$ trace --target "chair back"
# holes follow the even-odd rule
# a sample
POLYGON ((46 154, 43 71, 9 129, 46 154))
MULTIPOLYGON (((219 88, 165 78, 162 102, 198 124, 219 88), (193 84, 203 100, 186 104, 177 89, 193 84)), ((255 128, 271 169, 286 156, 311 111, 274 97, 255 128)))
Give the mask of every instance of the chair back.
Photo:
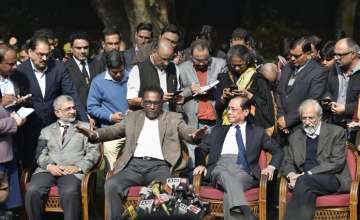
POLYGON ((268 164, 267 153, 263 150, 261 150, 258 163, 259 163, 259 166, 261 170, 266 168, 268 164))
POLYGON ((360 178, 359 176, 360 174, 359 170, 358 170, 360 166, 360 162, 358 156, 358 152, 355 151, 350 148, 347 149, 347 154, 346 158, 347 164, 352 180, 355 180, 360 178))

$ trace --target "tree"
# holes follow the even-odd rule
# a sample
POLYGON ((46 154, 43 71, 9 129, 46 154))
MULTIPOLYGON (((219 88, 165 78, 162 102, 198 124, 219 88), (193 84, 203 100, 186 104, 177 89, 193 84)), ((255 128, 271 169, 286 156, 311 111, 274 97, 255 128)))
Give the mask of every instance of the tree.
POLYGON ((344 30, 347 35, 351 37, 352 35, 353 37, 354 25, 354 21, 356 5, 358 1, 359 0, 340 0, 338 4, 337 15, 336 28, 344 30))

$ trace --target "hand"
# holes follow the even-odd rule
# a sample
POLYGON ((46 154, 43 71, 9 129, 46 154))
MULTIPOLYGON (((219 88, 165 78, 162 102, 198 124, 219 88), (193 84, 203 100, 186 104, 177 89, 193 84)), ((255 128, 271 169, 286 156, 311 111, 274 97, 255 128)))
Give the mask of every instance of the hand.
POLYGON ((275 169, 275 167, 271 166, 267 166, 267 168, 263 169, 261 172, 261 174, 268 175, 268 179, 270 182, 273 178, 273 176, 275 169))
POLYGON ((299 174, 297 174, 293 172, 292 172, 290 173, 289 173, 287 177, 288 177, 289 181, 288 186, 290 189, 293 189, 295 186, 297 180, 300 176, 304 175, 304 172, 303 172, 299 174))
POLYGON ((13 112, 9 115, 15 120, 17 126, 19 127, 23 125, 26 121, 26 118, 21 118, 17 113, 13 112))
POLYGON ((163 97, 163 101, 166 102, 173 98, 174 97, 174 93, 164 93, 163 97))
POLYGON ((5 107, 6 106, 10 104, 11 104, 16 101, 16 97, 13 95, 4 95, 3 97, 2 95, 1 104, 1 105, 5 107))
POLYGON ((345 105, 334 102, 332 102, 331 105, 331 111, 337 114, 341 114, 345 112, 345 105))
POLYGON ((277 119, 277 123, 280 129, 282 130, 287 128, 284 116, 282 116, 277 119))
POLYGON ((233 94, 230 90, 230 88, 225 88, 223 91, 221 98, 221 99, 223 103, 227 100, 231 98, 233 95, 233 94))
POLYGON ((190 134, 191 137, 195 140, 200 139, 205 135, 208 128, 209 127, 205 126, 201 128, 196 130, 194 133, 190 134))
POLYGON ((69 175, 73 174, 78 173, 80 172, 80 168, 76 166, 60 166, 60 169, 63 170, 63 174, 65 175, 69 175))
POLYGON ((93 130, 95 129, 96 123, 95 119, 94 119, 91 117, 90 116, 88 113, 87 118, 88 116, 90 130, 94 131, 93 130))
POLYGON ((63 170, 58 166, 53 164, 49 164, 47 167, 47 170, 54 176, 63 176, 64 174, 63 170))
POLYGON ((111 115, 111 121, 115 123, 119 123, 124 117, 121 112, 116 112, 112 114, 111 115))
POLYGON ((247 90, 244 89, 239 91, 239 95, 243 96, 249 99, 251 99, 253 96, 253 94, 247 90))
POLYGON ((193 83, 191 86, 192 95, 193 94, 202 94, 203 93, 201 89, 199 84, 197 84, 193 83))
POLYGON ((203 176, 206 176, 207 172, 207 170, 205 166, 201 165, 199 166, 197 166, 193 171, 193 175, 199 175, 203 174, 203 176))
POLYGON ((96 141, 98 138, 98 136, 96 132, 89 129, 83 127, 79 124, 76 124, 75 127, 79 133, 81 133, 87 137, 92 141, 96 141))
POLYGON ((184 96, 180 94, 175 97, 176 99, 176 104, 180 105, 184 104, 185 100, 184 96))

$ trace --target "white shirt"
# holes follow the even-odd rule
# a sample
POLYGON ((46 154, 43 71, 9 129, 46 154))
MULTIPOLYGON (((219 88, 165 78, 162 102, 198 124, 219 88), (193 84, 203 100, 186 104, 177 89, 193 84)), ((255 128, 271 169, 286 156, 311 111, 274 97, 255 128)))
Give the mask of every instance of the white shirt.
POLYGON ((63 121, 59 120, 58 121, 60 129, 61 137, 63 136, 64 131, 64 127, 62 126, 70 126, 70 124, 68 123, 64 123, 63 121))
POLYGON ((151 120, 146 117, 145 116, 144 125, 140 133, 138 138, 137 143, 134 154, 134 157, 144 157, 146 156, 159 159, 164 161, 160 139, 159 130, 158 119, 151 120))
POLYGON ((40 71, 36 69, 31 60, 30 61, 30 62, 34 71, 35 75, 39 85, 43 98, 45 97, 46 85, 46 75, 45 73, 47 69, 47 67, 43 70, 45 71, 40 71))
MULTIPOLYGON (((73 56, 74 59, 81 72, 83 71, 83 67, 80 60, 79 60, 73 56)), ((88 77, 90 78, 89 66, 88 63, 87 58, 85 61, 85 67, 87 71, 88 77)))
MULTIPOLYGON (((138 65, 135 65, 131 70, 129 74, 129 78, 127 84, 127 99, 131 99, 139 97, 138 95, 140 90, 140 76, 139 69, 138 65)), ((167 92, 167 87, 166 72, 156 68, 157 72, 159 76, 160 84, 160 86, 164 93, 167 92)), ((169 105, 166 101, 163 105, 163 110, 165 111, 169 111, 169 105)), ((178 68, 175 64, 176 69, 177 81, 179 82, 179 73, 178 68)), ((177 90, 181 89, 180 88, 180 83, 177 84, 177 90)))
POLYGON ((0 88, 2 96, 9 95, 13 95, 13 96, 17 95, 15 93, 15 89, 14 85, 10 79, 2 77, 1 75, 0 78, 0 88))
MULTIPOLYGON (((232 125, 229 129, 227 133, 224 141, 223 146, 221 153, 221 155, 228 154, 238 155, 238 146, 236 138, 236 130, 235 126, 237 125, 232 125)), ((246 122, 243 122, 245 123, 239 125, 240 127, 242 137, 245 148, 246 150, 246 122)))

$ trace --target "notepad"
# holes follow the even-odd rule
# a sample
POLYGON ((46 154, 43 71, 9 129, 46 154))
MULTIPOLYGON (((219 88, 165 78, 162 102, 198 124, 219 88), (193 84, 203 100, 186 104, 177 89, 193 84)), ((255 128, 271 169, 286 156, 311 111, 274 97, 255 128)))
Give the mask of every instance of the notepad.
MULTIPOLYGON (((201 92, 204 93, 208 91, 214 87, 219 83, 219 80, 216 80, 211 83, 205 86, 200 87, 201 92)), ((196 96, 202 93, 195 93, 197 94, 193 94, 193 96, 196 96)))
POLYGON ((28 108, 22 107, 16 112, 21 118, 25 118, 33 112, 34 112, 34 109, 32 108, 28 108))

